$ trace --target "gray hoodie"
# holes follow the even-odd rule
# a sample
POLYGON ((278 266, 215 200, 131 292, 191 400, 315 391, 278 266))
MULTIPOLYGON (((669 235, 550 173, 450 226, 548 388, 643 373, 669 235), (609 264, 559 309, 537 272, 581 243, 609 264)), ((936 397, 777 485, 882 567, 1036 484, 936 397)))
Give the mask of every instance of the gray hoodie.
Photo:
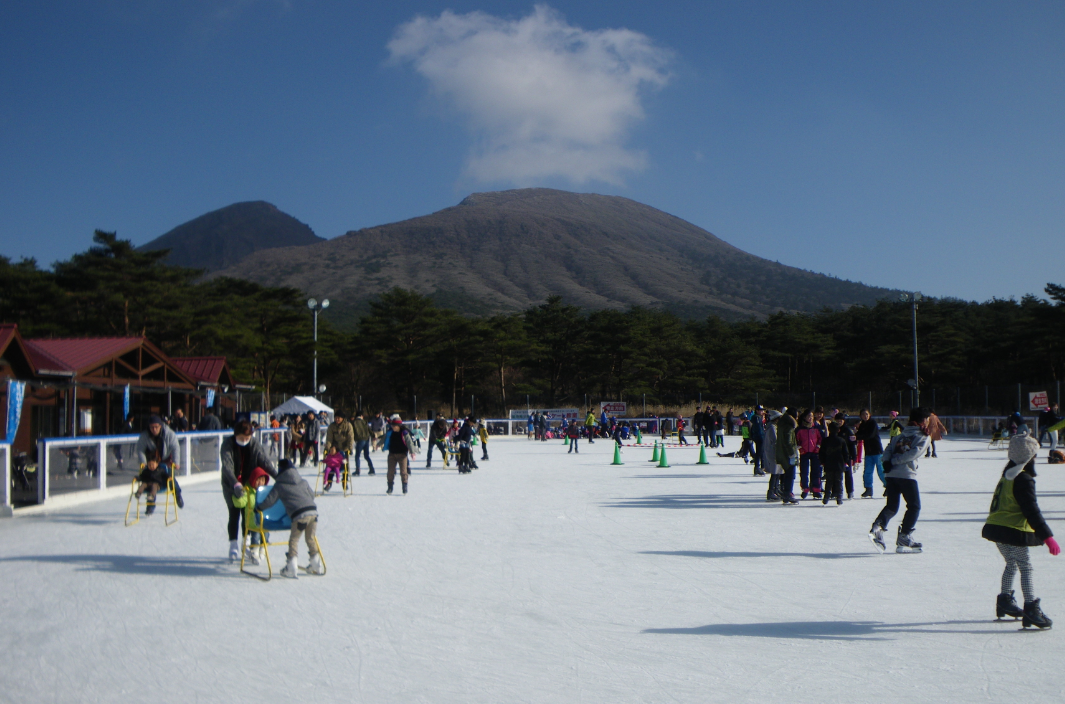
POLYGON ((916 479, 917 461, 929 447, 930 439, 920 427, 911 425, 904 428, 902 433, 891 440, 882 457, 884 464, 890 461, 891 469, 885 472, 885 478, 902 479, 916 479))
POLYGON ((763 468, 771 474, 782 474, 782 470, 776 461, 776 420, 782 415, 777 411, 773 410, 768 413, 769 420, 764 427, 764 435, 762 443, 763 463, 763 468))
POLYGON ((280 470, 276 478, 276 482, 270 492, 257 504, 258 508, 265 510, 280 500, 292 522, 318 515, 312 488, 299 474, 295 469, 290 467, 280 470))
POLYGON ((160 462, 171 464, 179 463, 181 455, 175 432, 168 425, 162 424, 159 437, 153 437, 149 431, 142 432, 138 439, 135 452, 141 464, 146 464, 150 455, 153 460, 158 450, 160 462))

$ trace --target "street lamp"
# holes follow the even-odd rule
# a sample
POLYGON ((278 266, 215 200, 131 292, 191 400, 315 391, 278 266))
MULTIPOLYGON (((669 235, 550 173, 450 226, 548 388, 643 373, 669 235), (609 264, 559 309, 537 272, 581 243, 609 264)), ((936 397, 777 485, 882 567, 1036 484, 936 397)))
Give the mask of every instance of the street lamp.
POLYGON ((920 405, 920 397, 918 363, 917 333, 916 320, 916 315, 918 304, 923 298, 920 292, 900 294, 900 301, 905 302, 910 302, 912 306, 913 357, 913 378, 909 383, 915 395, 915 401, 912 405, 916 407, 920 405))
POLYGON ((307 300, 307 307, 313 312, 314 320, 314 350, 312 394, 317 395, 318 391, 317 372, 317 359, 318 355, 317 351, 318 331, 318 313, 328 308, 330 303, 328 299, 324 299, 320 302, 313 298, 307 300))

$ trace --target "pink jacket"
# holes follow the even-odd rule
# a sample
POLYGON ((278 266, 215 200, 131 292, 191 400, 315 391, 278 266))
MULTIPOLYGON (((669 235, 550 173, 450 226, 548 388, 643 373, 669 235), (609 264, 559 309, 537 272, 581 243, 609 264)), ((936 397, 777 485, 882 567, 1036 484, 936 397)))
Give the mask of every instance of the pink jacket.
POLYGON ((817 427, 810 428, 801 428, 796 431, 796 439, 798 443, 801 455, 814 454, 819 452, 823 436, 817 427))

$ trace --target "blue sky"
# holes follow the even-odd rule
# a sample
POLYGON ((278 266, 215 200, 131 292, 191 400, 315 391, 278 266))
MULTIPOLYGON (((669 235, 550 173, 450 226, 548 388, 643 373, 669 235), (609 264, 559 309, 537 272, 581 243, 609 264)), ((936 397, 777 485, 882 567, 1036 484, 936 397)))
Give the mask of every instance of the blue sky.
POLYGON ((626 196, 675 214, 756 255, 856 281, 978 300, 1040 292, 1047 281, 1065 283, 1065 6, 1060 2, 626 2, 344 2, 337 0, 121 0, 38 3, 15 1, 0 6, 0 255, 34 257, 46 264, 86 248, 96 227, 142 243, 202 213, 242 200, 268 200, 330 239, 353 229, 425 214, 453 204, 471 192, 534 185, 626 196))

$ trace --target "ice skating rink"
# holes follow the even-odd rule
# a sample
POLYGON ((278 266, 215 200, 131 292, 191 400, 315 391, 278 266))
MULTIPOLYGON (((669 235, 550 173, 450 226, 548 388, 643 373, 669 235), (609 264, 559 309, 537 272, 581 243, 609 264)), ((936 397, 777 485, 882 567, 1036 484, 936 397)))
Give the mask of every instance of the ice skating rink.
MULTIPOLYGON (((132 528, 123 527, 124 498, 0 522, 0 702, 90 702, 487 702, 1060 702, 1065 700, 1065 559, 1033 548, 1037 593, 1057 629, 1022 633, 1019 622, 993 622, 1002 558, 979 533, 1006 454, 974 441, 943 441, 937 459, 920 462, 923 508, 916 536, 926 546, 923 555, 875 554, 865 534, 883 499, 846 501, 840 508, 807 501, 796 507, 765 503, 765 483, 740 460, 711 458, 710 466, 696 466, 697 450, 669 450, 670 469, 653 467, 648 449, 626 448, 623 466, 611 466, 611 442, 582 443, 580 456, 568 455, 560 441, 494 440, 480 470, 462 477, 453 471, 415 469, 409 496, 386 496, 383 472, 355 479, 355 497, 321 497, 319 536, 328 566, 327 576, 259 582, 227 563, 226 512, 217 482, 187 486, 180 523, 167 529, 159 514, 132 528)), ((1065 468, 1039 464, 1038 497, 1053 530, 1065 526, 1065 468)), ((283 548, 271 548, 276 571, 283 565, 283 548)), ((892 544, 901 513, 889 528, 892 544)))

